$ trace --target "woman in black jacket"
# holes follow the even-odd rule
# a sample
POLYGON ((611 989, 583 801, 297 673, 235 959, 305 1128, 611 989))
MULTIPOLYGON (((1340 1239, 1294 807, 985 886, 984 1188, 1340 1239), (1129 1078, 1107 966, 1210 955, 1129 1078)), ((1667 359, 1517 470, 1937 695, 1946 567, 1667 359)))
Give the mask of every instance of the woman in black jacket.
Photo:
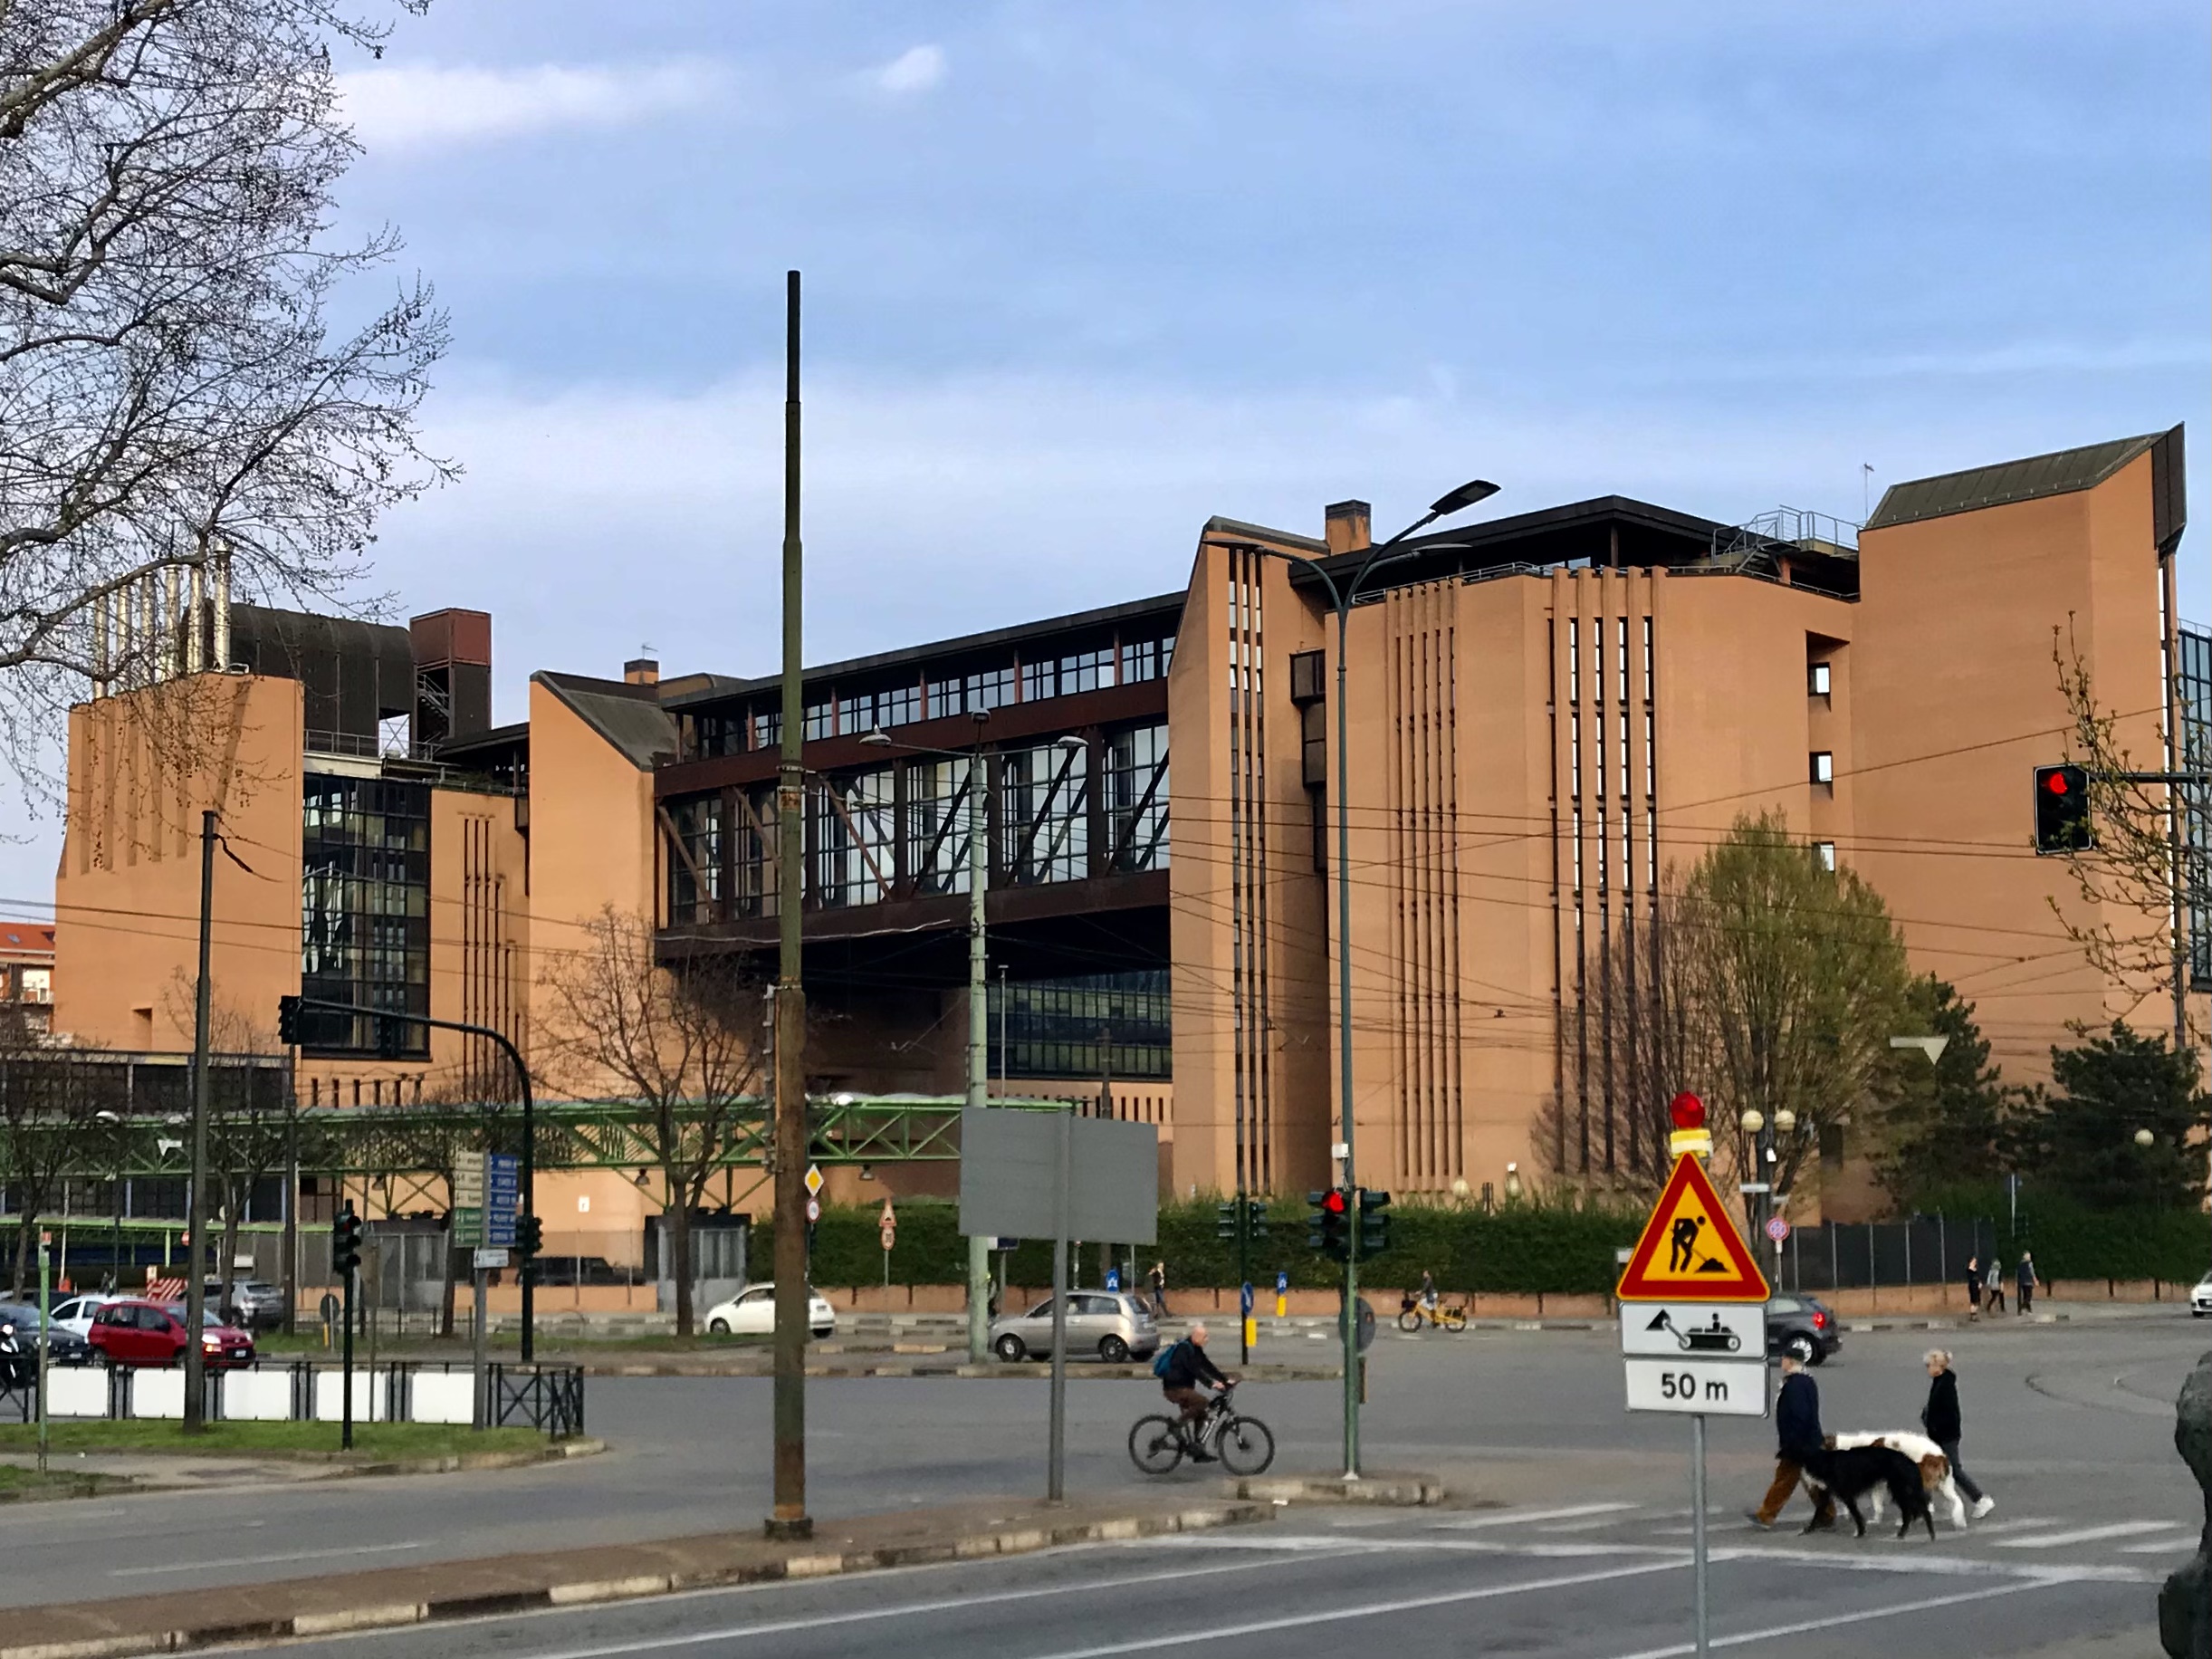
POLYGON ((1971 1515, 1977 1520, 1990 1512, 1995 1504, 1963 1467, 1959 1454, 1962 1424, 1956 1376, 1950 1368, 1952 1356, 1947 1350, 1930 1349, 1924 1355, 1924 1364, 1930 1379, 1930 1394, 1922 1414, 1923 1429, 1945 1454, 1959 1490, 1972 1501, 1971 1515))

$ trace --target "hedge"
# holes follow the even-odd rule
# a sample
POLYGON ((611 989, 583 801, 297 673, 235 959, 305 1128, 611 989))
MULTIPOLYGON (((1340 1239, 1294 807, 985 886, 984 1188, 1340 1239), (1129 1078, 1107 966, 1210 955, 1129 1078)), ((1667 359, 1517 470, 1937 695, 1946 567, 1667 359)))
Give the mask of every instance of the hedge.
POLYGON ((2018 1196, 2016 1223, 2011 1201, 2001 1183, 1965 1184, 1920 1195, 1924 1212, 1995 1218, 2002 1259, 2009 1269, 2024 1248, 2033 1252, 2040 1280, 2196 1281, 2212 1264, 2212 1217, 2198 1210, 2139 1206, 2120 1210, 2094 1210, 2063 1196, 2024 1188, 2018 1196))
MULTIPOLYGON (((1402 1203, 1391 1208, 1392 1249, 1362 1263, 1363 1278, 1390 1288, 1414 1284, 1426 1268, 1441 1289, 1454 1291, 1564 1294, 1606 1291, 1616 1279, 1615 1251, 1633 1242, 1643 1219, 1642 1211, 1540 1200, 1514 1203, 1493 1212, 1455 1205, 1402 1203)), ((1156 1244, 1137 1249, 1140 1271, 1163 1259, 1172 1289, 1235 1285, 1235 1241, 1218 1238, 1218 1196, 1162 1204, 1156 1244)), ((949 1202, 914 1199, 900 1204, 889 1277, 895 1285, 958 1284, 965 1280, 966 1244, 957 1232, 957 1207, 949 1202)), ((826 1205, 814 1239, 813 1280, 820 1287, 855 1288, 883 1283, 885 1264, 877 1232, 879 1209, 865 1205, 826 1205)), ((1251 1281, 1265 1294, 1281 1271, 1295 1288, 1327 1290, 1341 1282, 1341 1265, 1306 1249, 1307 1209, 1302 1198, 1269 1199, 1269 1232, 1250 1244, 1251 1281)), ((1014 1283, 1034 1287, 1050 1280, 1049 1242, 1025 1241, 1011 1254, 1010 1275, 1014 1283)), ((772 1222, 755 1223, 749 1249, 760 1271, 772 1260, 772 1222)), ((1099 1278, 1096 1243, 1083 1246, 1080 1278, 1095 1284, 1099 1278)))

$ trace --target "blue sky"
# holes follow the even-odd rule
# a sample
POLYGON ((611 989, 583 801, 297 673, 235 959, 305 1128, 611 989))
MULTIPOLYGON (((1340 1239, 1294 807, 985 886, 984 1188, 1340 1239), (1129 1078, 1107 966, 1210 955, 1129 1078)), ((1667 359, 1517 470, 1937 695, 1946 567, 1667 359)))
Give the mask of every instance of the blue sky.
MULTIPOLYGON (((2196 515, 2212 520, 2207 16, 2198 0, 1915 5, 1301 3, 900 5, 828 0, 437 0, 375 66, 348 65, 348 102, 368 153, 342 188, 350 222, 397 224, 454 314, 455 349, 426 413, 431 442, 467 467, 462 481, 388 520, 377 580, 399 613, 461 603, 493 611, 500 717, 518 718, 531 668, 608 673, 649 642, 669 671, 773 667, 782 272, 808 280, 809 656, 839 656, 1180 587, 1203 516, 1217 512, 1317 532, 1325 502, 1360 494, 1390 529, 1467 475, 1498 479, 1497 514, 1615 490, 1731 521, 1783 503, 1861 517, 1865 463, 1874 484, 2189 421, 2196 515)), ((43 892, 53 858, 50 824, 11 863, 5 892, 43 892)), ((2200 527, 2188 540, 2184 611, 2207 613, 2200 527)))

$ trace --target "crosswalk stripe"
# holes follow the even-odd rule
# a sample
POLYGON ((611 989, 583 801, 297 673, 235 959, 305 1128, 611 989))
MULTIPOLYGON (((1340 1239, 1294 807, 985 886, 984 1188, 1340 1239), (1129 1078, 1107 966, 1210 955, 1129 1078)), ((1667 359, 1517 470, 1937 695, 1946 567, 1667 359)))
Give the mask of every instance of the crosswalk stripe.
POLYGON ((1587 1503, 1547 1509, 1513 1510, 1438 1522, 1440 1528, 1457 1530, 1468 1530, 1550 1520, 1564 1520, 1587 1516, 1612 1514, 1634 1510, 1642 1506, 1625 1501, 1587 1503))
POLYGON ((2160 1553, 2188 1549, 2196 1544, 2198 1534, 2179 1533, 2172 1537, 2119 1546, 2120 1553, 2140 1554, 2160 1553))
POLYGON ((2057 1518, 2008 1518, 2002 1520, 1974 1523, 1969 1530, 1977 1536, 1985 1536, 2000 1532, 2059 1525, 2057 1518))
POLYGON ((2106 1524, 2055 1533, 2041 1532, 2033 1537, 2000 1539, 1994 1547, 1998 1549, 2039 1549, 2172 1530, 2175 1523, 2168 1521, 2131 1521, 2106 1524))

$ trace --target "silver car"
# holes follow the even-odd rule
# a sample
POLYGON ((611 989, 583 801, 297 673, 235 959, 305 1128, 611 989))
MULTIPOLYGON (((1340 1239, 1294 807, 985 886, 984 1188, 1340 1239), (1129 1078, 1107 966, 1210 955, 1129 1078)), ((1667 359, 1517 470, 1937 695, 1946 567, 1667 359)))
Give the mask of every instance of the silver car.
MULTIPOLYGON (((1121 1292, 1077 1290, 1068 1293, 1066 1325, 1068 1358, 1094 1356, 1111 1364, 1147 1358, 1157 1351, 1161 1338, 1152 1313, 1135 1295, 1121 1292)), ((1002 1361, 1017 1362, 1031 1357, 1049 1357, 1052 1350, 1053 1303, 1049 1297, 1023 1314, 1002 1317, 991 1325, 991 1348, 1002 1361)))

